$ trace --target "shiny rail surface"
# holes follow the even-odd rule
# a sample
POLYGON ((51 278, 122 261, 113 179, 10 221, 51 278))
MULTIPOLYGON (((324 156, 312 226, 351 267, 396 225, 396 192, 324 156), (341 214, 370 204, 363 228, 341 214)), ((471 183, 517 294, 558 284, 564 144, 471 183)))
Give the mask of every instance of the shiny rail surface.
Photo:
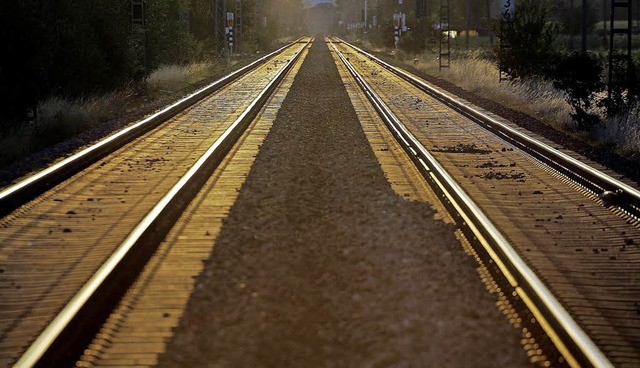
POLYGON ((24 204, 35 196, 43 192, 106 154, 111 152, 170 118, 188 107, 201 100, 215 91, 269 60, 291 46, 291 44, 282 47, 198 90, 142 120, 72 155, 49 167, 24 179, 19 182, 0 191, 0 216, 5 216, 20 205, 24 204))
POLYGON ((296 64, 283 80, 237 143, 218 166, 197 195, 188 205, 137 278, 89 344, 76 364, 77 367, 141 366, 156 367, 160 357, 182 320, 182 316, 193 292, 200 287, 197 280, 217 245, 217 238, 248 174, 273 123, 282 103, 287 96, 294 79, 308 52, 305 48, 296 64))
POLYGON ((358 52, 366 56, 373 61, 468 117, 480 123, 489 130, 495 133, 529 153, 536 158, 585 187, 588 190, 598 195, 605 205, 616 206, 636 219, 640 221, 640 191, 602 172, 597 170, 554 148, 506 125, 487 114, 472 107, 453 96, 435 88, 422 80, 400 69, 389 64, 367 52, 351 44, 341 41, 358 52))
MULTIPOLYGON (((446 171, 411 132, 401 123, 399 118, 368 84, 366 78, 379 73, 362 66, 374 57, 365 53, 367 60, 345 57, 334 44, 334 49, 362 88, 383 119, 417 165, 434 186, 440 187, 443 194, 443 201, 448 203, 450 209, 459 213, 458 220, 461 226, 466 229, 467 237, 475 240, 488 256, 485 263, 496 263, 499 275, 510 287, 504 287, 505 291, 512 290, 514 298, 519 299, 512 304, 523 304, 530 310, 529 314, 535 322, 529 329, 542 329, 561 355, 556 358, 545 356, 547 364, 577 366, 613 366, 609 360, 576 322, 545 284, 537 275, 537 270, 531 269, 510 244, 513 240, 506 239, 484 214, 482 209, 471 201, 469 197, 456 181, 448 176, 446 171), (352 64, 358 64, 367 73, 359 72, 352 64)), ((637 190, 589 167, 589 171, 595 171, 598 178, 605 178, 632 195, 637 190)), ((621 350, 612 354, 623 355, 616 361, 626 363, 633 361, 634 351, 628 354, 621 350)), ((577 160, 566 155, 564 165, 577 160)), ((587 327, 591 330, 601 328, 592 325, 587 327)), ((483 112, 476 111, 476 115, 487 115, 483 112)), ((623 211, 622 216, 630 215, 628 211, 623 211)), ((426 83, 412 77, 421 85, 426 83)), ((588 166, 578 162, 579 167, 588 166)), ((537 141, 541 147, 546 145, 537 141)), ((393 81, 384 81, 395 85, 393 81)), ((524 134, 515 131, 519 136, 524 134)), ((407 113, 407 119, 412 115, 407 113)), ((347 43, 337 41, 343 45, 347 43)), ((512 164, 502 166, 516 166, 512 164)), ((526 137, 532 141, 536 140, 526 137)))
MULTIPOLYGON (((15 310, 4 318, 0 340, 3 352, 0 358, 6 363, 12 359, 11 352, 21 351, 22 341, 39 328, 37 322, 48 318, 44 310, 56 311, 55 316, 21 355, 15 364, 16 367, 73 365, 113 307, 148 259, 172 225, 259 111, 312 39, 308 39, 279 50, 280 60, 272 58, 269 63, 261 62, 255 78, 248 74, 201 103, 176 114, 175 121, 165 125, 171 129, 177 128, 176 137, 182 135, 186 138, 184 144, 194 142, 207 144, 206 150, 197 158, 199 148, 184 149, 194 158, 195 163, 184 163, 182 158, 176 161, 186 169, 183 174, 169 172, 153 174, 171 186, 159 192, 160 187, 144 185, 147 179, 143 177, 138 192, 151 192, 158 203, 144 212, 137 211, 130 221, 131 228, 126 235, 99 236, 87 252, 100 248, 114 238, 123 237, 115 246, 108 246, 95 255, 90 253, 69 255, 77 258, 67 270, 61 269, 64 278, 69 279, 79 267, 90 268, 81 264, 87 261, 98 266, 97 272, 87 273, 85 269, 74 278, 74 283, 55 283, 52 287, 65 290, 47 291, 30 306, 26 300, 12 304, 10 297, 3 300, 8 310, 26 307, 25 311, 15 310), (222 110, 218 114, 232 116, 230 124, 209 123, 204 119, 204 125, 215 125, 210 138, 198 140, 199 131, 182 123, 186 119, 198 125, 201 115, 193 112, 204 109, 206 119, 210 119, 207 106, 222 110), (52 300, 46 308, 40 306, 48 295, 54 296, 56 301, 63 299, 74 287, 77 283, 80 290, 61 307, 56 307, 52 300), (231 103, 228 108, 215 103, 226 100, 231 103), (252 101, 248 107, 242 105, 241 101, 252 101), (36 319, 30 316, 35 314, 43 316, 36 319), (252 78, 262 81, 257 84, 252 78), (86 281, 78 282, 86 276, 86 281)), ((32 284, 42 277, 41 272, 48 260, 33 260, 31 265, 18 255, 31 252, 29 245, 23 250, 20 240, 16 241, 10 232, 3 230, 0 263, 4 276, 32 284)), ((107 157, 104 162, 90 166, 89 171, 107 167, 111 161, 118 162, 118 154, 129 152, 144 161, 143 170, 149 171, 156 163, 166 161, 167 147, 150 141, 169 139, 163 130, 136 140, 107 157), (144 154, 156 152, 151 159, 144 160, 144 154), (145 144, 152 144, 148 152, 145 144)), ((43 204, 47 205, 53 195, 53 202, 63 205, 66 199, 72 199, 79 194, 66 195, 64 200, 58 198, 57 187, 33 203, 27 203, 16 212, 2 219, 3 228, 8 229, 24 221, 27 227, 48 215, 30 214, 43 204), (34 219, 21 220, 30 216, 34 219)), ((126 178, 122 165, 117 163, 111 180, 134 181, 126 178)), ((90 193, 95 186, 106 187, 99 179, 92 179, 87 186, 90 193)), ((115 219, 129 215, 115 213, 105 218, 106 224, 115 219)), ((81 174, 74 181, 82 183, 85 178, 91 178, 91 174, 81 174)), ((36 294, 49 287, 35 283, 36 294)), ((77 210, 66 212, 70 219, 78 214, 77 210)), ((134 200, 140 201, 143 195, 133 193, 134 200)), ((63 233, 71 233, 71 228, 65 228, 63 233)), ((106 225, 114 229, 120 225, 106 225)), ((37 250, 33 250, 34 255, 41 255, 37 250)), ((13 281, 12 285, 19 286, 18 281, 13 281)), ((65 182, 58 187, 65 188, 65 182)))

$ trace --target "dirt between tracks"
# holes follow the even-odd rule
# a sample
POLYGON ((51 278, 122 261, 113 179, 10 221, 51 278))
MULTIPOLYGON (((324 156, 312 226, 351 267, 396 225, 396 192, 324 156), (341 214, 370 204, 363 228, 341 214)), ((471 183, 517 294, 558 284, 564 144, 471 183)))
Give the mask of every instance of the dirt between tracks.
POLYGON ((360 126, 327 47, 321 40, 317 40, 301 68, 217 241, 212 257, 207 262, 176 333, 160 360, 160 367, 387 367, 521 367, 529 365, 519 342, 520 333, 503 318, 478 277, 473 260, 465 254, 453 234, 453 227, 433 219, 433 211, 428 204, 408 201, 395 194, 387 182, 360 126))

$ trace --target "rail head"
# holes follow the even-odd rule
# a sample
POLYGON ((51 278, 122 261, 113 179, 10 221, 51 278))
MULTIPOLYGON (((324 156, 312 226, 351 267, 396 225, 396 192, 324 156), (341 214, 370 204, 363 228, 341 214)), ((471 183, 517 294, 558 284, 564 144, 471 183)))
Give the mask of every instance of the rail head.
POLYGON ((452 95, 438 89, 421 79, 405 71, 386 62, 348 42, 341 40, 341 42, 367 57, 378 64, 409 82, 418 88, 431 95, 453 108, 501 133, 503 138, 507 137, 522 146, 526 146, 529 150, 541 154, 533 157, 539 159, 543 156, 552 157, 555 162, 552 167, 564 174, 568 174, 569 177, 576 178, 583 184, 582 179, 588 183, 585 188, 600 196, 604 205, 617 205, 628 214, 640 221, 640 190, 633 187, 574 158, 507 125, 484 112, 474 108, 452 95))
POLYGON ((541 324, 558 350, 570 366, 588 365, 598 367, 614 367, 611 363, 570 315, 535 273, 518 254, 513 247, 479 207, 418 140, 404 125, 357 71, 334 44, 333 49, 345 65, 390 130, 424 175, 437 185, 460 216, 461 221, 479 242, 496 264, 507 280, 541 322, 541 324))

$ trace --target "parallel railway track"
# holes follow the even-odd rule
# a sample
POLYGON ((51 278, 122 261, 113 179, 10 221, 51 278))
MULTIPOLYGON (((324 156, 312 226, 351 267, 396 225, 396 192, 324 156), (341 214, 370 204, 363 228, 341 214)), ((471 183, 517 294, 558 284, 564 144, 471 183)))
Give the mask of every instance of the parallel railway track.
MULTIPOLYGON (((230 150, 237 154, 236 140, 249 140, 242 134, 258 117, 274 113, 264 106, 274 95, 282 81, 300 60, 311 39, 296 42, 207 88, 175 104, 152 117, 67 159, 50 169, 3 191, 0 195, 3 209, 10 213, 2 219, 0 262, 4 287, 11 290, 2 301, 0 341, 0 365, 14 364, 19 367, 73 365, 103 322, 152 255, 173 224, 211 176, 230 150), (33 200, 29 198, 40 192, 44 193, 33 200), (105 150, 113 153, 100 158, 105 150), (92 164, 86 162, 97 158, 99 162, 92 164), (54 186, 67 176, 72 177, 54 186), (73 175, 81 167, 88 167, 73 175)), ((193 255, 188 248, 181 257, 188 260, 193 255)), ((197 263, 208 256, 201 249, 197 263)))
MULTIPOLYGON (((281 102, 308 45, 308 38, 280 51, 166 109, 142 123, 0 193, 0 274, 6 297, 0 304, 0 365, 34 366, 154 365, 193 288, 193 281, 213 247, 212 235, 220 226, 281 102)), ((640 229, 638 225, 640 195, 632 184, 624 183, 514 126, 377 59, 343 41, 335 40, 332 51, 348 89, 362 88, 376 110, 457 221, 483 270, 492 273, 485 278, 511 322, 522 329, 523 342, 533 362, 543 366, 637 366, 640 362, 640 229)))
POLYGON ((474 244, 478 261, 492 271, 497 290, 504 298, 503 304, 516 310, 510 317, 512 323, 522 328, 527 348, 534 361, 546 366, 634 366, 640 363, 640 319, 637 304, 640 299, 640 252, 637 245, 640 234, 638 227, 638 190, 540 141, 506 122, 459 99, 340 40, 335 40, 334 50, 351 75, 409 155, 440 194, 442 200, 456 217, 467 238, 474 244))

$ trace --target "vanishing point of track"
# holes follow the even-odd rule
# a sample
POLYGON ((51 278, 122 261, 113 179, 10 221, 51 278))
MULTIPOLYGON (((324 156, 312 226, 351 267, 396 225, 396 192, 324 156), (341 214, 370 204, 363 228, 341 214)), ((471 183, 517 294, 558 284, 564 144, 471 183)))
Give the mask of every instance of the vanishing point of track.
MULTIPOLYGON (((211 227, 220 225, 269 127, 267 122, 275 113, 269 101, 281 101, 287 92, 278 92, 277 84, 290 84, 288 70, 300 66, 309 38, 264 59, 194 98, 177 103, 144 126, 132 126, 132 137, 127 131, 85 151, 90 163, 73 156, 52 168, 0 194, 2 209, 0 263, 3 286, 12 290, 1 303, 0 364, 32 365, 40 359, 71 364, 82 354, 78 366, 154 364, 193 287, 192 279, 209 253, 211 227), (103 310, 90 311, 83 305, 103 305, 103 310), (112 285, 134 283, 130 289, 112 285), (173 297, 167 299, 165 289, 171 289, 173 297), (194 164, 205 171, 197 174, 194 164)), ((349 94, 363 93, 380 116, 379 122, 388 126, 458 223, 471 253, 477 258, 489 290, 499 295, 499 305, 512 324, 522 329, 523 343, 533 361, 544 366, 637 366, 640 362, 640 232, 638 221, 640 196, 632 184, 613 178, 617 175, 553 144, 399 70, 337 39, 333 52, 349 94)))

